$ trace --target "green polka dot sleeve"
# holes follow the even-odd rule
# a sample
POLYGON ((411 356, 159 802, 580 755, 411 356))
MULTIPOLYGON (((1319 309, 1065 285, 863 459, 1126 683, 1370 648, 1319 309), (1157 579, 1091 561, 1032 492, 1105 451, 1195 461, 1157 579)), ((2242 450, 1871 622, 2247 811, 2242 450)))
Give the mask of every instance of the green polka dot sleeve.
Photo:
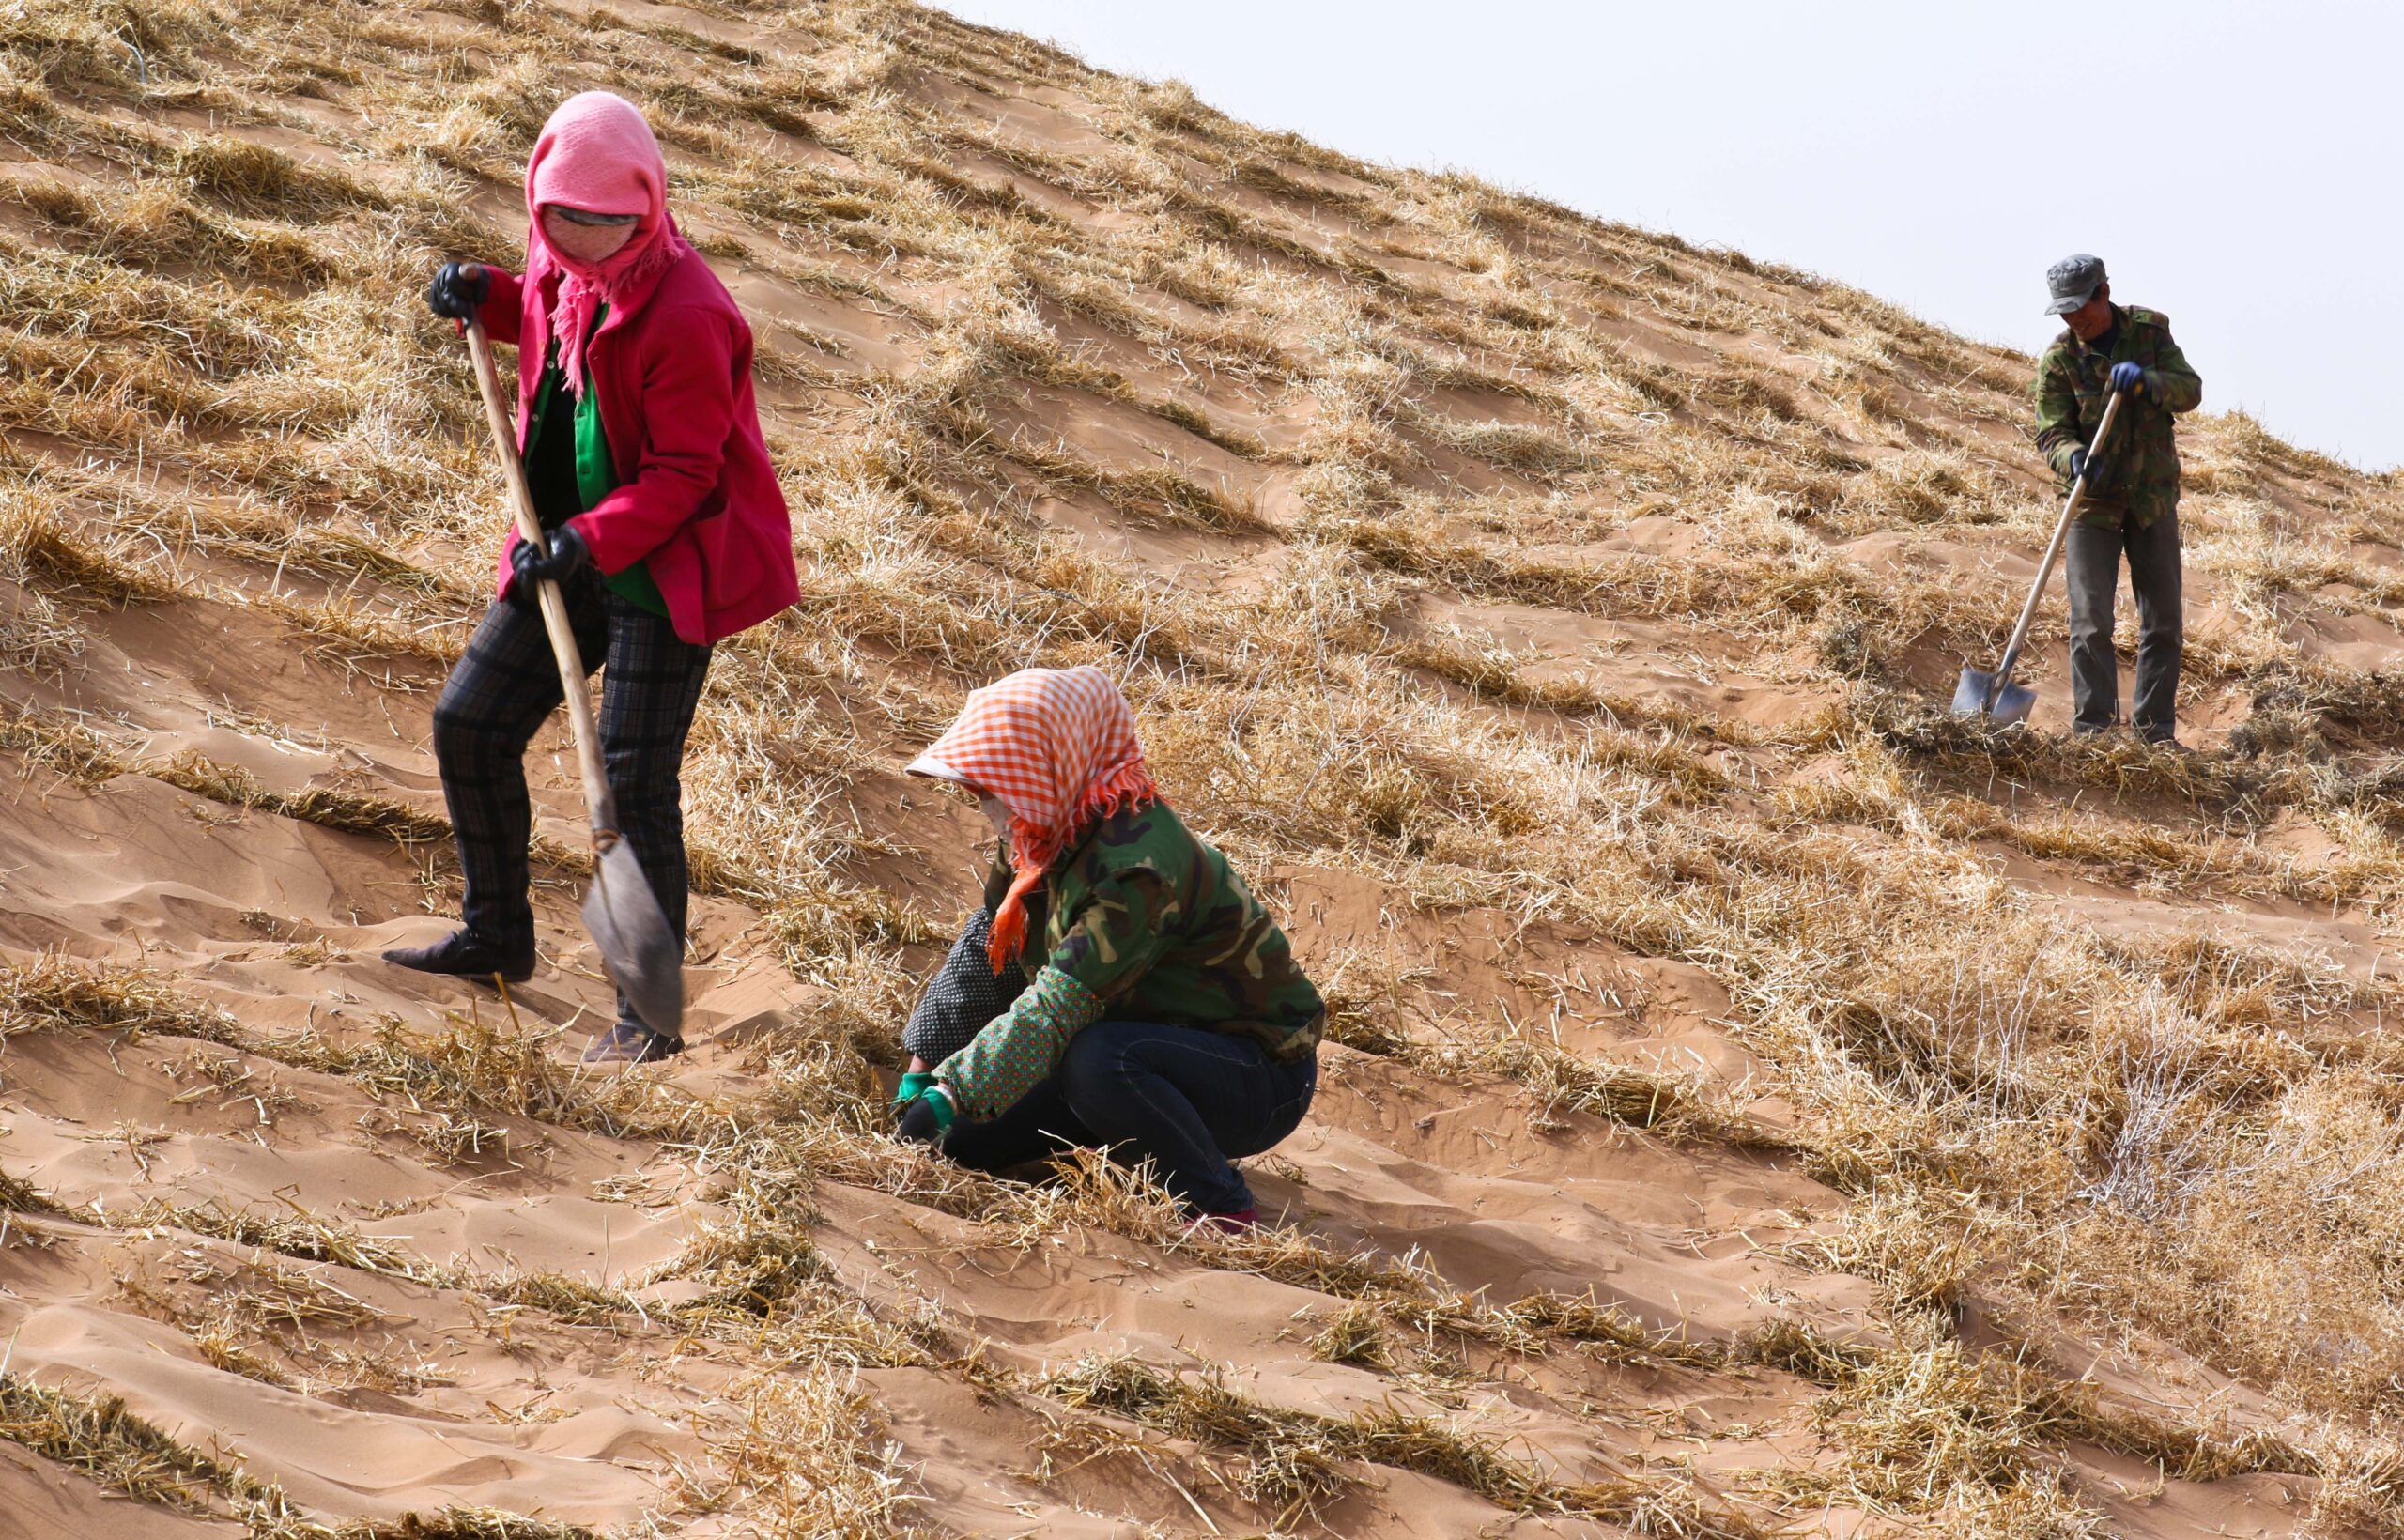
POLYGON ((934 1074, 953 1091, 960 1114, 972 1120, 987 1120, 1009 1109, 1051 1073, 1062 1056, 1071 1037, 1102 1016, 1102 1001, 1071 976, 1047 964, 1008 1010, 987 1024, 969 1044, 936 1065, 934 1074))

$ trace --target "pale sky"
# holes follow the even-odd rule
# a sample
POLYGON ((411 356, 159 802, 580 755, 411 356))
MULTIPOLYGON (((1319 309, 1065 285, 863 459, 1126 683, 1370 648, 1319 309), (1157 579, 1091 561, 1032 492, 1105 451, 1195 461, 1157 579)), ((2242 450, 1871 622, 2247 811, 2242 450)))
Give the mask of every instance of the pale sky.
POLYGON ((963 18, 1050 39, 1096 66, 1153 79, 1179 77, 1220 111, 1378 162, 1465 170, 1584 211, 1810 270, 1875 293, 1945 327, 2034 354, 2059 327, 2042 316, 2045 267, 2077 250, 2104 257, 2118 300, 2163 310, 2204 381, 2207 410, 2242 407, 2289 440, 2378 470, 2404 463, 2404 418, 2381 359, 2404 355, 2404 309, 2394 270, 2404 244, 2404 206, 2395 192, 2404 6, 2306 0, 2096 0, 2068 6, 1981 0, 1657 0, 1641 5, 1522 0, 1219 0, 1204 7, 1126 0, 940 0, 963 18))

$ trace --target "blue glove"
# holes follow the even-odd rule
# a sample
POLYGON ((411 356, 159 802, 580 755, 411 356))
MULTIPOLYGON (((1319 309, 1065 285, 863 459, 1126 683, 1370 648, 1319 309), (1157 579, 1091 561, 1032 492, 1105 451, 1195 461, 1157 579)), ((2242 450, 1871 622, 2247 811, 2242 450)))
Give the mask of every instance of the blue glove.
POLYGON ((2074 481, 2084 477, 2087 471, 2088 451, 2083 448, 2073 448, 2070 461, 2072 479, 2074 481))
POLYGON ((903 1142, 934 1145, 953 1127, 957 1115, 948 1092, 938 1085, 926 1088, 907 1103, 897 1127, 896 1137, 903 1142))
POLYGON ((542 578, 563 584, 590 564, 592 556, 580 533, 571 526, 563 526, 549 533, 547 553, 535 543, 522 540, 512 549, 512 565, 516 583, 529 588, 542 578))
POLYGON ((425 295, 427 305, 437 316, 464 322, 474 319, 489 295, 490 280, 488 272, 478 263, 445 262, 434 275, 425 295))
POLYGON ((2144 387, 2144 371, 2141 365, 2134 362, 2122 362, 2113 365, 2108 377, 2110 389, 2117 393, 2130 393, 2142 394, 2144 387))

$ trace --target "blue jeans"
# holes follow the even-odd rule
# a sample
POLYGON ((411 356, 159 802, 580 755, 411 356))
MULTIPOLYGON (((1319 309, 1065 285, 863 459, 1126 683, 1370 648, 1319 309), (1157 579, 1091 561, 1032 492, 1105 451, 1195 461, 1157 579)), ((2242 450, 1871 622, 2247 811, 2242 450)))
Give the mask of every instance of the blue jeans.
POLYGON ((1129 1022, 1100 1022, 1076 1034, 1056 1071, 1000 1116, 984 1123, 958 1123, 942 1145, 946 1156, 975 1170, 998 1171, 1072 1147, 1101 1147, 1123 1163, 1152 1163, 1156 1178, 1190 1209, 1202 1213, 1237 1213, 1255 1208, 1254 1196, 1228 1159, 1264 1152, 1292 1132, 1311 1103, 1316 1086, 1316 1055, 1290 1064, 1277 1062, 1254 1040, 1197 1028, 1129 1022))

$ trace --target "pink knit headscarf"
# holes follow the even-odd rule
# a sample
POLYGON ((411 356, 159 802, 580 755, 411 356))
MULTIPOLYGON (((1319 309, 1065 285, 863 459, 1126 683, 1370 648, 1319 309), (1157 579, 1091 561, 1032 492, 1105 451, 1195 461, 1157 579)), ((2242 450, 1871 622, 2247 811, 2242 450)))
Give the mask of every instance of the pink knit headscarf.
POLYGON ((562 275, 551 312, 551 327, 570 392, 580 397, 585 382, 584 355, 601 303, 620 313, 648 299, 646 285, 691 250, 665 209, 667 172, 659 144, 637 107, 612 93, 592 90, 572 97, 555 111, 541 132, 528 166, 525 187, 529 217, 529 282, 539 285, 553 270, 562 275), (547 205, 562 205, 589 212, 638 215, 635 233, 619 252, 599 264, 580 262, 553 248, 543 235, 542 208, 547 205))

